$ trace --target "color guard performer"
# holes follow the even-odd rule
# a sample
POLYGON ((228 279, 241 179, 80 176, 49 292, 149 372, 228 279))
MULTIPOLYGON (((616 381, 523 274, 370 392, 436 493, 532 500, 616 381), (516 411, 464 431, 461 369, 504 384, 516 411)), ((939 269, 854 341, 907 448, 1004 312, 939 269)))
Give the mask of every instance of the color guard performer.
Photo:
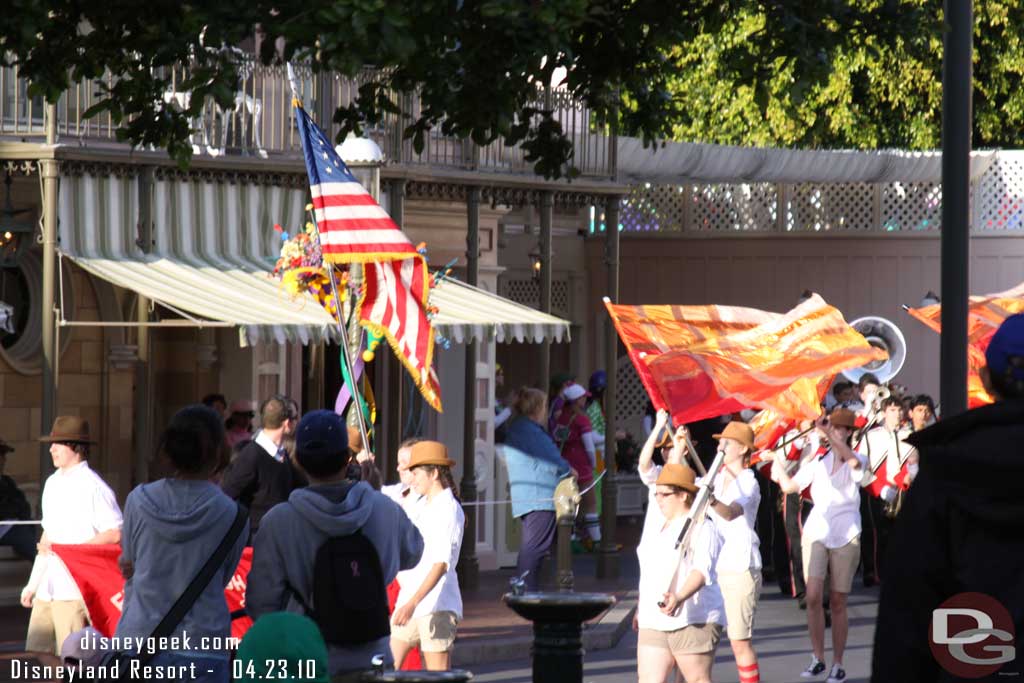
POLYGON ((754 528, 761 497, 760 488, 753 470, 749 468, 754 442, 754 433, 750 426, 742 422, 729 422, 721 434, 715 434, 725 455, 722 469, 714 483, 710 507, 714 513, 711 517, 723 542, 716 566, 719 586, 723 596, 727 620, 727 632, 736 662, 740 683, 760 683, 758 660, 751 643, 754 617, 762 584, 761 561, 758 536, 754 528))
POLYGON ((656 481, 655 497, 663 522, 656 532, 645 537, 637 548, 641 571, 638 604, 638 674, 640 683, 663 683, 677 666, 688 683, 709 683, 714 654, 721 636, 725 619, 722 595, 716 582, 715 567, 718 557, 720 540, 714 523, 704 521, 691 537, 693 541, 683 553, 674 546, 698 491, 694 470, 685 465, 670 462, 663 467, 656 481))
POLYGON ((828 419, 822 418, 816 422, 817 429, 828 441, 829 449, 822 455, 804 464, 794 476, 790 477, 778 461, 773 465, 773 475, 786 493, 796 493, 809 486, 814 505, 803 530, 802 547, 804 571, 807 583, 808 628, 813 650, 811 665, 800 675, 805 678, 816 678, 826 671, 824 648, 825 619, 823 605, 824 579, 831 572, 832 637, 834 662, 828 677, 828 683, 840 683, 847 678, 842 665, 848 631, 847 598, 860 557, 859 542, 861 523, 859 504, 859 485, 867 459, 852 450, 849 444, 856 418, 850 410, 836 409, 828 419))

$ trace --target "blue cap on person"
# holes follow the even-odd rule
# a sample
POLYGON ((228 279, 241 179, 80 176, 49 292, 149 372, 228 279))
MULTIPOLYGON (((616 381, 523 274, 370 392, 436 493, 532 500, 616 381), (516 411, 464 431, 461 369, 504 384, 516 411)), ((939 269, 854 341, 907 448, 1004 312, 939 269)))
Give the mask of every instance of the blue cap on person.
POLYGON ((293 613, 277 612, 262 615, 246 633, 238 647, 233 668, 241 675, 234 679, 235 683, 247 683, 251 681, 263 681, 268 674, 268 662, 274 662, 273 675, 281 680, 304 681, 318 683, 329 683, 327 648, 317 625, 307 617, 293 613))
MULTIPOLYGON (((1024 313, 1019 313, 1008 317, 1004 320, 991 339, 985 353, 987 365, 991 373, 1000 375, 1006 373, 1009 366, 1010 358, 1014 356, 1024 356, 1024 313)), ((1024 378, 1024 367, 1014 371, 1015 377, 1024 378)))
POLYGON ((297 453, 314 457, 320 457, 347 454, 349 446, 349 433, 348 428, 341 416, 329 410, 323 409, 309 412, 301 418, 295 434, 297 453))

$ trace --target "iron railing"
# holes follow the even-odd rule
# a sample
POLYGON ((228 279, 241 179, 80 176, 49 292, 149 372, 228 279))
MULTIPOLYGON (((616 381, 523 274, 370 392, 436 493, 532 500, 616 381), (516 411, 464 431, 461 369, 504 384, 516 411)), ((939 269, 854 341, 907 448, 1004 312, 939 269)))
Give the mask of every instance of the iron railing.
MULTIPOLYGON (((300 155, 286 70, 283 66, 264 66, 248 55, 240 56, 240 77, 233 105, 223 109, 211 100, 204 103, 201 114, 191 122, 193 150, 195 154, 238 156, 300 155)), ((421 109, 416 93, 402 93, 398 97, 403 114, 388 114, 381 124, 367 132, 381 147, 390 163, 514 174, 531 174, 533 169, 519 146, 507 146, 501 138, 480 147, 468 140, 442 135, 438 126, 428 134, 423 149, 417 154, 410 139, 403 139, 403 132, 421 109)), ((590 109, 567 93, 555 90, 547 94, 538 90, 537 106, 548 105, 575 145, 574 164, 585 177, 614 177, 615 141, 604 126, 598 125, 590 109)), ((58 134, 62 142, 76 141, 84 147, 97 143, 115 143, 117 126, 107 113, 87 119, 82 114, 99 100, 100 82, 91 80, 73 83, 57 104, 58 134)), ((0 67, 0 137, 38 138, 44 136, 45 107, 41 97, 28 97, 26 80, 19 75, 18 66, 0 67)), ((328 122, 336 107, 350 104, 358 95, 358 86, 381 75, 379 70, 367 69, 354 78, 314 72, 307 66, 297 65, 294 69, 305 106, 320 123, 328 122)), ((170 84, 163 96, 165 106, 183 108, 189 105, 190 93, 178 90, 187 66, 172 68, 167 76, 170 84)), ((331 122, 330 133, 337 133, 337 126, 331 122)))

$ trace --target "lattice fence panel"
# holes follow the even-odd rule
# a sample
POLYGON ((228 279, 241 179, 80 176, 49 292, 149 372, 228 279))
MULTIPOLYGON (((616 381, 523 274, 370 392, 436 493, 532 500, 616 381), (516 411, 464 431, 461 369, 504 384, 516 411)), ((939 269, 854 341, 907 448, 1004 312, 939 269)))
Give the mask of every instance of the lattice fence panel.
POLYGON ((641 443, 643 439, 642 424, 648 397, 628 355, 619 357, 617 364, 616 424, 626 429, 641 443))
POLYGON ((1024 152, 1000 152, 993 163, 980 180, 974 194, 976 205, 975 222, 974 226, 975 230, 1001 231, 1020 230, 1024 229, 1024 152))
POLYGON ((678 232, 684 230, 685 202, 685 187, 674 185, 653 185, 648 183, 634 186, 630 193, 623 201, 620 210, 620 221, 624 231, 637 232, 678 232))
POLYGON ((874 186, 865 183, 829 184, 806 183, 788 186, 786 196, 786 232, 858 231, 869 231, 874 229, 874 186))
POLYGON ((905 183, 893 182, 882 185, 880 225, 876 229, 887 232, 905 232, 938 231, 941 226, 941 208, 942 192, 940 184, 929 182, 905 183))
MULTIPOLYGON (((509 279, 502 280, 500 290, 501 296, 520 304, 539 310, 540 306, 540 284, 538 280, 531 278, 509 279)), ((568 318, 570 310, 569 285, 568 280, 558 279, 552 281, 552 314, 568 318)))
POLYGON ((691 200, 691 221, 687 228, 696 232, 746 232, 775 230, 777 225, 778 190, 775 184, 765 183, 745 184, 704 184, 688 186, 691 200))

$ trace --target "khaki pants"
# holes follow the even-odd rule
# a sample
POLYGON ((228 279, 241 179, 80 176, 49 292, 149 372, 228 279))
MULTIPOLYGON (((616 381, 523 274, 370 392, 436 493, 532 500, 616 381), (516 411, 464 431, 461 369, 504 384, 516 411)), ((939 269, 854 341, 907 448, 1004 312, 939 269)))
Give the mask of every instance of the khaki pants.
POLYGON ((72 633, 90 624, 85 604, 82 600, 64 600, 46 601, 35 598, 32 608, 25 647, 27 651, 46 652, 60 656, 60 649, 65 639, 72 633))

